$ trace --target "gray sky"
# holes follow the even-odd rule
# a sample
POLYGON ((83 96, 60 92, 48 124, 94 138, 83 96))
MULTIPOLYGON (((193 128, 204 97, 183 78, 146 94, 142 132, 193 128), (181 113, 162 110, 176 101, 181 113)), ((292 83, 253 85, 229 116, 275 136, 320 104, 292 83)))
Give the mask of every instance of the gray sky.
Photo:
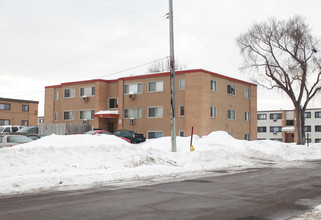
MULTIPOLYGON (((168 0, 15 0, 0 0, 0 77, 0 97, 35 100, 40 101, 39 114, 43 115, 44 93, 44 87, 66 82, 100 78, 107 79, 115 79, 126 75, 147 73, 148 65, 133 69, 131 68, 167 57, 169 53, 169 40, 168 21, 165 16, 168 11, 168 0)), ((196 69, 200 68, 247 81, 251 80, 249 76, 239 71, 242 61, 242 57, 235 42, 236 37, 247 31, 254 22, 261 22, 270 17, 275 17, 279 19, 287 19, 295 15, 301 15, 305 17, 315 35, 321 37, 321 0, 271 0, 267 1, 255 0, 174 0, 174 15, 175 55, 181 64, 187 65, 187 69, 196 69)), ((258 87, 258 110, 281 109, 292 109, 292 105, 281 92, 274 92, 258 87)), ((309 107, 321 107, 315 100, 309 107)))

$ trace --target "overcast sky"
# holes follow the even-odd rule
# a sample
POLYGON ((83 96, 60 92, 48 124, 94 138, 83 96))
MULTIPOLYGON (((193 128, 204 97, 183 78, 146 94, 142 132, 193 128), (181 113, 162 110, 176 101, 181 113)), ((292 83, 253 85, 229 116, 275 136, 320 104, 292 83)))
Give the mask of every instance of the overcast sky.
MULTIPOLYGON (((169 56, 169 31, 166 15, 168 11, 168 0, 11 0, 0 0, 0 97, 25 99, 40 101, 39 114, 43 116, 44 102, 44 87, 66 82, 100 78, 107 79, 114 79, 127 75, 145 74, 149 65, 142 65, 169 56)), ((235 40, 239 35, 247 31, 253 23, 264 21, 270 17, 285 19, 298 15, 305 17, 315 35, 321 38, 321 0, 271 0, 267 1, 255 0, 174 0, 174 15, 175 55, 178 59, 180 64, 186 65, 188 69, 204 69, 243 80, 251 81, 250 77, 239 70, 242 62, 242 58, 236 45, 235 40)), ((274 92, 258 87, 258 110, 285 109, 293 109, 292 105, 281 92, 274 92)), ((315 100, 309 107, 321 107, 315 100)))

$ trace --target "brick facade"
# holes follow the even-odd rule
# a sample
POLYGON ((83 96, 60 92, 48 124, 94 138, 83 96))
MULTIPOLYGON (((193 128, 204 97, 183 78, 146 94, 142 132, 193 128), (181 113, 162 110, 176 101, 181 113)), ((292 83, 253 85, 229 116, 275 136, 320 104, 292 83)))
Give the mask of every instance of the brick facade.
MULTIPOLYGON (((105 116, 96 114, 94 118, 87 119, 87 122, 95 128, 99 128, 114 131, 120 129, 134 130, 148 137, 149 132, 161 132, 163 136, 170 136, 171 113, 170 94, 170 77, 169 73, 160 73, 121 78, 116 80, 94 80, 65 83, 54 86, 47 86, 45 89, 45 123, 84 123, 80 118, 80 111, 88 110, 92 110, 96 113, 103 110, 118 110, 118 116, 105 116), (86 87, 95 87, 95 95, 89 97, 85 100, 80 95, 80 89, 86 87), (125 118, 124 111, 136 111, 132 109, 141 109, 141 116, 132 120, 125 118), (142 90, 137 93, 133 97, 125 92, 123 88, 136 88, 138 83, 142 90), (109 109, 108 102, 110 98, 118 98, 118 109, 109 109), (74 89, 76 95, 71 98, 64 98, 64 89, 74 89), (74 111, 74 120, 64 120, 64 111, 74 111), (156 83, 163 88, 158 91, 149 91, 149 84, 156 86, 156 83), (149 112, 159 111, 163 113, 154 117, 150 117, 149 112), (58 120, 54 122, 53 117, 55 111, 58 115, 58 120), (58 93, 58 100, 54 100, 55 92, 58 93)), ((189 137, 193 125, 195 134, 202 136, 208 134, 212 131, 223 130, 228 132, 234 137, 240 139, 244 139, 247 134, 251 140, 256 139, 257 121, 257 100, 256 85, 251 83, 231 78, 215 73, 200 69, 198 70, 177 71, 175 84, 176 90, 176 132, 178 136, 180 132, 189 137), (227 119, 227 110, 235 110, 236 119, 227 119), (235 94, 227 94, 227 85, 231 85, 235 90, 235 94), (210 117, 211 106, 216 108, 216 117, 210 117), (216 82, 216 91, 211 91, 211 80, 216 82), (185 88, 180 90, 180 81, 185 81, 185 88), (245 97, 244 93, 245 90, 249 90, 250 98, 245 97), (245 118, 246 111, 250 117, 246 122, 245 118), (180 115, 180 108, 184 109, 184 115, 180 115)))

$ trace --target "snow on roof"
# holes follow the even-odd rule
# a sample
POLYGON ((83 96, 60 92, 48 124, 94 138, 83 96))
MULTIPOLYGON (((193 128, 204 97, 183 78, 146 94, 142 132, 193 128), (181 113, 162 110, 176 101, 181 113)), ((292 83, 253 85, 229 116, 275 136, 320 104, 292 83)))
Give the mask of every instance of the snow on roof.
POLYGON ((95 113, 96 114, 118 114, 118 110, 110 111, 112 110, 101 110, 95 113))
POLYGON ((295 128, 294 130, 294 126, 285 126, 287 127, 283 127, 282 130, 282 131, 289 132, 294 132, 295 128))

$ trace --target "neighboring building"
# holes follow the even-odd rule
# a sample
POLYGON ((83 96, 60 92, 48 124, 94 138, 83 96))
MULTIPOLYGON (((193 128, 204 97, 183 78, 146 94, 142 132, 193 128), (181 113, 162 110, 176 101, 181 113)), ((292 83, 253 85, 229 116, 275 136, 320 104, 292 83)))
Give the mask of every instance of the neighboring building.
POLYGON ((38 101, 23 100, 17 99, 1 98, 0 96, 0 125, 15 125, 32 126, 36 126, 38 123, 38 101))
POLYGON ((44 123, 44 116, 39 116, 38 119, 38 125, 44 123))
MULTIPOLYGON (((294 110, 281 110, 277 111, 258 111, 257 118, 257 137, 259 140, 263 140, 267 139, 280 141, 288 143, 295 142, 297 141, 296 126, 296 116, 294 110)), ((305 120, 305 130, 308 143, 321 143, 321 111, 320 107, 315 109, 307 109, 304 116, 305 120)))
MULTIPOLYGON (((120 78, 116 80, 106 80, 98 79, 83 81, 63 83, 59 85, 45 87, 45 108, 44 123, 88 123, 96 128, 108 130, 112 132, 121 129, 135 130, 149 138, 165 136, 170 136, 171 113, 170 94, 170 77, 169 72, 120 78)), ((195 134, 202 136, 208 134, 212 131, 223 130, 229 132, 234 138, 256 140, 257 122, 257 86, 251 83, 235 79, 204 70, 198 70, 176 71, 176 120, 177 136, 189 136, 193 125, 195 134)))

